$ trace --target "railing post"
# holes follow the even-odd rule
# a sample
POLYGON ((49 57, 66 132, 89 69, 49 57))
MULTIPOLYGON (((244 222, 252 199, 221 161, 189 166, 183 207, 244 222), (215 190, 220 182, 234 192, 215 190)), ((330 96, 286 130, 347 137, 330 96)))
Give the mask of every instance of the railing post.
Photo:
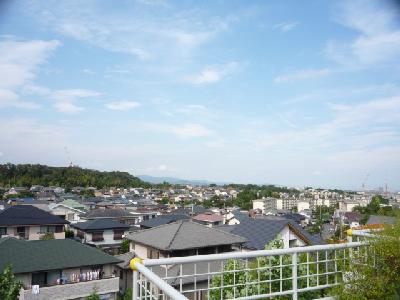
POLYGON ((132 287, 132 300, 137 300, 138 298, 138 271, 136 267, 136 264, 141 264, 142 262, 143 261, 139 258, 137 257, 130 260, 129 266, 132 271, 133 278, 132 287))
POLYGON ((138 271, 135 270, 131 272, 133 272, 133 276, 132 293, 132 300, 137 300, 138 298, 138 271))
POLYGON ((292 256, 292 285, 293 295, 292 299, 295 300, 299 299, 298 298, 297 278, 298 275, 297 272, 298 267, 297 262, 297 253, 293 253, 292 256))

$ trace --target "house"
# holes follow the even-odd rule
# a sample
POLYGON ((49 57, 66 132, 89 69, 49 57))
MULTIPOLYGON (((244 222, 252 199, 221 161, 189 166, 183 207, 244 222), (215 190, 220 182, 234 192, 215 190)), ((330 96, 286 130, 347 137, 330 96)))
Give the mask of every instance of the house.
POLYGON ((348 226, 349 224, 350 228, 356 227, 360 226, 361 214, 357 212, 345 212, 344 215, 344 221, 348 226))
POLYGON ((82 220, 104 219, 112 219, 128 225, 132 225, 136 223, 137 221, 137 217, 130 213, 130 211, 123 209, 95 209, 81 215, 82 220))
POLYGON ((85 213, 85 206, 74 200, 65 200, 62 202, 49 204, 48 208, 52 214, 59 216, 64 219, 72 223, 75 223, 80 221, 80 215, 85 213))
POLYGON ((143 259, 154 258, 184 256, 228 252, 232 251, 234 246, 238 250, 246 240, 245 238, 216 229, 207 227, 198 223, 185 220, 181 220, 173 223, 157 227, 151 229, 141 230, 127 235, 127 239, 131 240, 131 251, 135 252, 137 256, 143 259))
POLYGON ((112 219, 96 219, 83 222, 79 222, 71 225, 72 230, 74 231, 74 235, 78 238, 84 243, 100 247, 107 252, 112 253, 117 253, 121 245, 124 236, 128 231, 130 226, 119 222, 112 219))
POLYGON ((191 219, 188 215, 178 214, 167 214, 165 215, 161 215, 139 223, 140 228, 145 229, 147 229, 152 228, 171 223, 181 220, 187 219, 191 219))
POLYGON ((224 217, 222 215, 214 214, 199 214, 199 215, 192 217, 192 220, 199 223, 207 226, 210 227, 221 225, 223 224, 224 217))
POLYGON ((252 219, 238 212, 235 212, 237 218, 235 219, 239 222, 234 225, 225 225, 217 227, 219 229, 246 238, 247 240, 242 247, 243 251, 263 250, 268 243, 275 239, 281 239, 285 248, 300 246, 311 245, 316 243, 313 237, 308 234, 304 229, 292 220, 279 217, 260 219, 252 219))
MULTIPOLYGON (((185 256, 229 252, 235 249, 239 249, 246 239, 217 229, 207 227, 198 223, 187 220, 181 220, 177 222, 128 234, 127 238, 131 240, 131 253, 118 257, 125 261, 119 265, 120 273, 122 277, 121 288, 132 287, 132 282, 131 273, 129 269, 129 261, 134 255, 143 259, 169 257, 185 256)), ((196 269, 199 275, 207 273, 208 264, 204 263, 201 264, 190 263, 186 264, 169 266, 156 266, 151 270, 160 276, 165 276, 166 272, 176 278, 181 278, 182 280, 167 281, 173 286, 177 286, 182 285, 183 290, 193 290, 194 278, 191 276, 187 277, 183 274, 194 274, 196 269)), ((207 275, 200 275, 196 276, 196 287, 207 286, 207 275)), ((215 272, 220 272, 222 267, 220 264, 210 264, 208 271, 215 272)), ((193 295, 193 293, 189 292, 185 295, 190 299, 204 299, 202 294, 193 295)))
POLYGON ((70 222, 30 205, 16 205, 5 209, 0 212, 0 237, 5 236, 16 237, 21 239, 38 240, 46 234, 52 234, 55 239, 65 239, 64 226, 70 222))
POLYGON ((143 221, 150 219, 156 216, 157 212, 153 211, 137 209, 138 210, 116 209, 95 209, 84 214, 80 217, 87 220, 96 219, 113 219, 122 223, 129 225, 133 225, 138 224, 143 221))
POLYGON ((23 289, 20 293, 20 299, 26 300, 49 299, 83 299, 89 296, 95 290, 101 299, 115 299, 119 288, 119 278, 115 276, 114 269, 115 265, 122 261, 97 249, 77 242, 70 239, 59 240, 33 241, 20 240, 13 238, 0 238, 0 273, 9 263, 15 276, 23 285, 23 289))

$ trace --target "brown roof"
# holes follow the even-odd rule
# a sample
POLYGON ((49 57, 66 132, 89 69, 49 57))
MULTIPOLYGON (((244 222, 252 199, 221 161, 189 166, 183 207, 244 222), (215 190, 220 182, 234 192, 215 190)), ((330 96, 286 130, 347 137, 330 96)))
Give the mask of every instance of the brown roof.
POLYGON ((193 217, 194 220, 202 221, 207 222, 218 222, 223 221, 223 217, 222 215, 212 214, 200 214, 198 215, 193 217))

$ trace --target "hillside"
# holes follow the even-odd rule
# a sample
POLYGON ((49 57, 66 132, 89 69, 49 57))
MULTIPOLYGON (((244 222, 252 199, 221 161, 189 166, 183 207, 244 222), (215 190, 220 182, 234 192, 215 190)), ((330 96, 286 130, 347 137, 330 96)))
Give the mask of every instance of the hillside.
POLYGON ((9 164, 0 164, 0 186, 6 187, 13 186, 24 186, 29 187, 33 185, 52 186, 59 186, 69 188, 76 186, 80 186, 87 187, 91 186, 99 188, 108 187, 144 187, 149 186, 149 184, 134 176, 126 172, 121 172, 115 171, 109 172, 105 172, 77 167, 54 167, 36 164, 22 164, 16 165, 8 163, 9 164))

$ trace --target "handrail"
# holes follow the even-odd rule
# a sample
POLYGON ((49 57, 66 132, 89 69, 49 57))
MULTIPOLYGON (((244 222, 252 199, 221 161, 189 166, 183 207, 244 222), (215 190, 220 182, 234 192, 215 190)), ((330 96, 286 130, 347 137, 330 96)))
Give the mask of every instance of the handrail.
MULTIPOLYGON (((172 299, 177 300, 188 300, 188 298, 187 298, 158 276, 145 266, 139 262, 135 262, 135 268, 140 272, 150 281, 172 299)), ((135 296, 132 298, 135 299, 135 296)))
POLYGON ((252 258, 269 256, 278 255, 282 255, 298 253, 303 253, 317 251, 338 250, 336 249, 352 248, 359 247, 367 244, 367 242, 349 242, 351 243, 336 244, 318 245, 283 249, 261 250, 254 251, 248 252, 232 252, 216 254, 200 255, 189 256, 183 257, 175 257, 155 259, 148 259, 143 261, 143 266, 154 266, 163 265, 178 264, 193 263, 214 261, 218 260, 233 259, 237 259, 252 258))

